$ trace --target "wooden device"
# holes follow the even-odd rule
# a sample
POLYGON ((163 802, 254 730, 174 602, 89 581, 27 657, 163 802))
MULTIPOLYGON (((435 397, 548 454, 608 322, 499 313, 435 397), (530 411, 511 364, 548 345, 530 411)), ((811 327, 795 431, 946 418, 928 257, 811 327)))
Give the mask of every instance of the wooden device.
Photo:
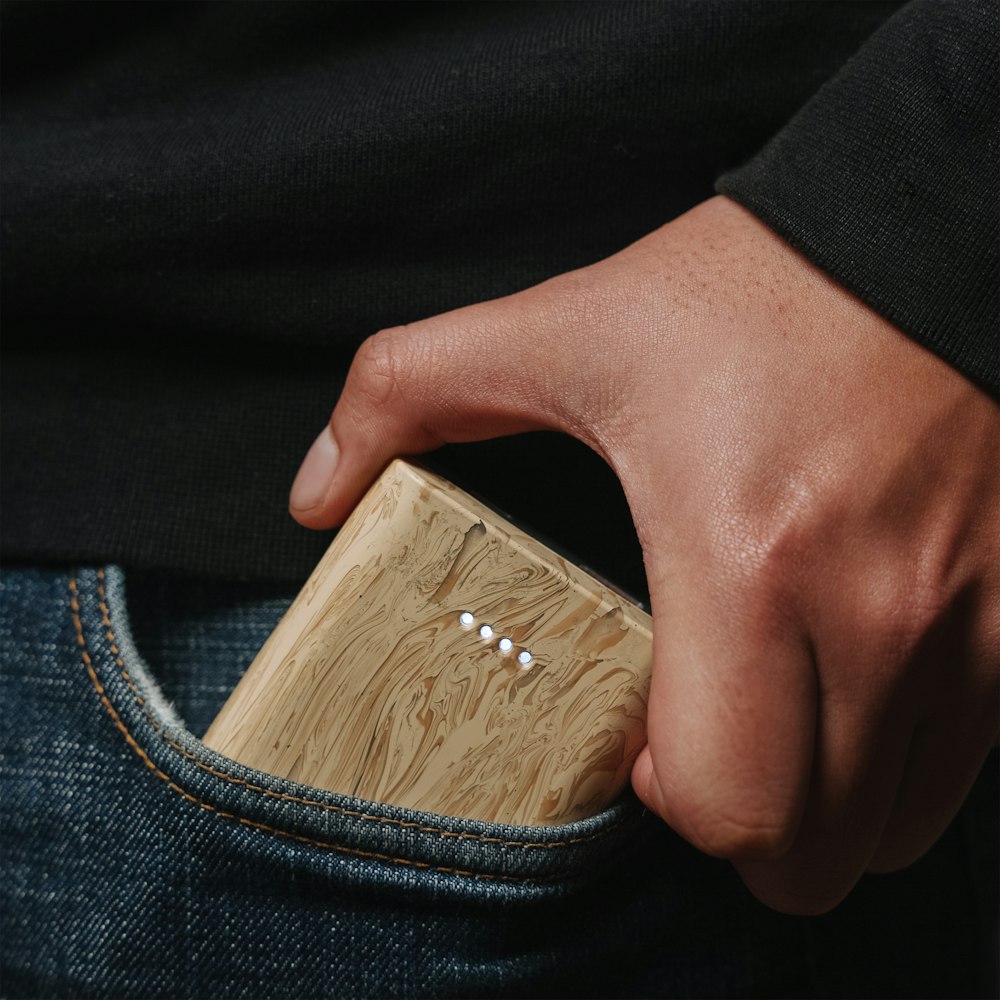
POLYGON ((552 825, 584 818, 603 809, 627 784, 632 763, 645 742, 645 718, 652 657, 650 617, 639 608, 442 477, 396 459, 363 498, 208 730, 203 742, 224 755, 265 772, 332 791, 458 817, 515 824, 552 825))

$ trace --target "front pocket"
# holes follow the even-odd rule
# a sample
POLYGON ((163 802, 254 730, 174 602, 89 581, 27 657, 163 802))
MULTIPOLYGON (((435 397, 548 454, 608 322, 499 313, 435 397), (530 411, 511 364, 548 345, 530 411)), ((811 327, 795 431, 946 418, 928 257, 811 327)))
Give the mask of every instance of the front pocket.
POLYGON ((268 851, 284 847, 327 852, 342 862, 344 873, 353 882, 361 871, 368 882, 398 885, 402 874, 407 885, 464 893, 488 892, 490 884, 533 895, 557 890, 596 871, 605 872, 642 837, 641 809, 630 795, 596 817, 559 827, 524 827, 460 820, 321 791, 245 767, 207 748, 185 728, 161 695, 148 667, 136 650, 129 623, 125 574, 117 567, 79 572, 70 582, 70 608, 85 675, 140 768, 176 799, 176 809, 197 810, 237 833, 241 849, 268 851))
MULTIPOLYGON (((598 817, 560 828, 528 828, 463 822, 317 791, 253 771, 207 751, 171 709, 134 646, 123 572, 114 568, 75 572, 16 568, 0 579, 0 644, 5 716, 0 750, 5 808, 0 813, 3 853, 0 959, 6 996, 171 997, 566 996, 739 994, 739 948, 717 930, 719 913, 737 913, 742 891, 725 864, 700 856, 627 798, 598 817)), ((194 657, 202 665, 226 660, 213 634, 200 627, 194 657)), ((160 616, 173 641, 184 635, 183 616, 170 615, 160 616)))

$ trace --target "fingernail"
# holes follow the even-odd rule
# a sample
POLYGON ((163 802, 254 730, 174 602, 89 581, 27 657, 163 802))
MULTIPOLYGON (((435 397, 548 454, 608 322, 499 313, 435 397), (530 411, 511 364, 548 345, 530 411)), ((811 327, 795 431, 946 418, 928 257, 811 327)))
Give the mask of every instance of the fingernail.
POLYGON ((652 775, 652 764, 650 754, 644 751, 639 756, 633 765, 632 776, 632 783, 638 795, 642 798, 646 797, 652 775))
POLYGON ((293 483, 290 498, 290 506, 299 511, 307 511, 318 505, 325 497, 334 474, 339 458, 339 449, 333 436, 331 428, 327 426, 320 432, 307 453, 293 483))
POLYGON ((660 804, 660 794, 650 752, 647 745, 640 754, 634 764, 631 777, 633 788, 636 794, 646 807, 654 811, 658 811, 660 804))

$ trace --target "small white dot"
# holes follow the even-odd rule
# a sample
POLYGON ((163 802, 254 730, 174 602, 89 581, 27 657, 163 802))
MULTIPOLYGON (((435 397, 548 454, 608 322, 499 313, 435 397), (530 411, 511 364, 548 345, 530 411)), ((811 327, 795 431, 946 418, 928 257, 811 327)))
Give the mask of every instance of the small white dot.
POLYGON ((505 653, 509 652, 512 648, 513 644, 510 638, 505 637, 500 639, 498 645, 500 650, 505 653))
POLYGON ((480 628, 479 633, 484 639, 490 639, 493 635, 493 628, 489 625, 484 625, 480 628))
POLYGON ((460 623, 464 626, 469 626, 473 624, 474 620, 474 616, 469 612, 467 611, 462 613, 459 617, 460 623))
POLYGON ((529 651, 525 650, 518 654, 518 660, 521 664, 526 666, 531 663, 532 659, 532 655, 529 651))

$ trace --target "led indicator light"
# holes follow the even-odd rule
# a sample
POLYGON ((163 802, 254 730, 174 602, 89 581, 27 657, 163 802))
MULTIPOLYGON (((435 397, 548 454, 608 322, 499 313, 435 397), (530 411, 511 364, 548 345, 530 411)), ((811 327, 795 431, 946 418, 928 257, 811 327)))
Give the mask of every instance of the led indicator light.
POLYGON ((509 652, 512 648, 513 644, 510 638, 505 637, 500 639, 498 645, 500 650, 505 653, 509 652))
POLYGON ((490 639, 493 635, 493 628, 489 625, 484 625, 480 628, 479 633, 483 639, 490 639))
POLYGON ((469 612, 467 611, 462 613, 459 617, 460 623, 464 626, 471 626, 474 621, 474 616, 469 612))
POLYGON ((525 650, 518 654, 518 661, 524 666, 526 666, 532 662, 532 655, 529 651, 525 650))

